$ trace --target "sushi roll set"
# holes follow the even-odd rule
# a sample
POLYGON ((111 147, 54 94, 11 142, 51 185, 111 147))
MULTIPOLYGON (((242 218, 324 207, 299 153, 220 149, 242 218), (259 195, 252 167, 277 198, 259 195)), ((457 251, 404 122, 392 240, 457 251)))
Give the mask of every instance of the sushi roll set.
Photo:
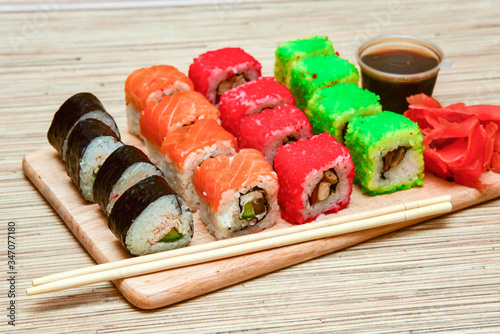
POLYGON ((338 55, 326 37, 322 36, 313 36, 307 39, 301 39, 280 44, 275 52, 276 58, 274 71, 276 78, 290 88, 296 100, 296 106, 304 111, 311 123, 314 134, 329 133, 338 142, 345 145, 351 153, 355 168, 355 181, 365 193, 373 195, 405 189, 423 184, 423 159, 422 136, 417 125, 403 116, 383 110, 377 95, 358 86, 359 74, 355 66, 338 55))
POLYGON ((161 176, 161 171, 153 165, 144 153, 137 148, 121 143, 120 134, 113 119, 104 109, 100 101, 91 93, 79 93, 69 98, 55 114, 47 135, 50 143, 58 152, 64 162, 67 173, 85 200, 97 203, 109 218, 108 227, 132 255, 139 255, 186 246, 191 240, 193 233, 193 217, 183 199, 172 190, 161 176), (144 192, 150 189, 155 193, 144 197, 144 192))
MULTIPOLYGON (((272 107, 293 101, 292 93, 271 78, 260 81, 260 64, 252 57, 239 48, 228 48, 208 52, 194 59, 189 71, 189 76, 193 83, 196 91, 183 91, 164 96, 159 100, 147 98, 147 94, 137 93, 137 97, 142 95, 144 107, 139 116, 139 133, 147 148, 149 158, 162 170, 164 177, 173 190, 182 196, 192 211, 197 211, 210 232, 218 239, 259 231, 274 224, 279 212, 277 201, 278 182, 272 167, 264 158, 263 154, 257 150, 238 151, 238 142, 235 136, 221 125, 220 110, 212 104, 222 101, 222 96, 237 88, 249 85, 256 96, 264 90, 264 86, 252 86, 252 82, 260 82, 264 85, 279 86, 283 91, 262 100, 259 112, 263 108, 272 107)), ((125 85, 126 95, 130 95, 129 90, 140 92, 141 88, 125 85)))
POLYGON ((272 226, 280 216, 292 224, 302 224, 315 219, 320 215, 339 211, 349 204, 354 182, 367 194, 382 194, 423 184, 422 136, 417 126, 403 116, 382 110, 378 96, 357 86, 359 75, 356 67, 338 55, 326 36, 314 36, 310 38, 281 43, 276 50, 275 77, 261 77, 261 63, 240 48, 227 48, 206 52, 193 59, 187 76, 171 65, 158 65, 134 70, 124 82, 128 131, 144 140, 148 155, 136 148, 122 143, 116 124, 97 98, 89 93, 80 93, 68 99, 55 114, 48 135, 49 141, 60 154, 68 174, 87 201, 96 202, 108 218, 110 229, 131 254, 140 255, 187 246, 193 237, 193 212, 197 212, 209 232, 220 239, 261 231, 272 226))

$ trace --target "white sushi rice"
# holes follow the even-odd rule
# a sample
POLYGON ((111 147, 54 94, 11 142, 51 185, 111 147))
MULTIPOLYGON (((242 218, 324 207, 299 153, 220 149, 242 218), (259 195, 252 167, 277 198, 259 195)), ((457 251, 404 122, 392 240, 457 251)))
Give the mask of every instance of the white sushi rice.
POLYGON ((89 201, 93 201, 93 186, 97 172, 108 156, 118 148, 124 144, 112 136, 102 136, 94 139, 86 148, 80 162, 79 182, 81 193, 83 198, 89 201))
POLYGON ((158 199, 146 207, 146 208, 134 221, 127 232, 125 243, 128 250, 134 255, 142 255, 164 251, 182 247, 188 245, 192 239, 193 231, 193 217, 184 200, 177 196, 173 195, 167 195, 158 199), (182 239, 168 242, 159 242, 173 227, 182 235, 182 239))
POLYGON ((66 135, 61 150, 61 158, 63 162, 65 161, 67 148, 67 141, 76 124, 85 119, 95 119, 99 120, 111 128, 116 135, 120 136, 119 131, 113 118, 108 114, 100 110, 94 110, 96 111, 89 112, 81 116, 75 124, 71 128, 66 135))
POLYGON ((125 111, 127 120, 127 124, 129 132, 132 134, 140 137, 140 111, 136 110, 131 104, 127 103, 126 106, 125 111))
POLYGON ((348 164, 344 164, 344 161, 350 157, 339 156, 333 161, 319 170, 313 170, 305 179, 304 183, 301 185, 305 190, 302 194, 303 208, 302 215, 306 221, 320 214, 331 210, 349 200, 352 186, 347 177, 351 171, 348 164), (324 172, 333 168, 339 181, 335 187, 335 191, 330 194, 326 200, 319 202, 312 206, 310 200, 314 189, 324 176, 324 172))
POLYGON ((374 172, 367 186, 370 189, 391 189, 400 185, 411 185, 422 175, 424 168, 423 160, 421 155, 414 147, 415 143, 411 142, 410 137, 400 131, 391 138, 388 138, 379 142, 376 148, 370 151, 370 157, 374 162, 374 172), (394 167, 389 168, 384 174, 384 178, 382 178, 383 164, 384 166, 383 158, 387 153, 399 147, 406 147, 407 149, 402 161, 394 167))
POLYGON ((144 162, 139 162, 132 165, 126 169, 118 180, 113 187, 109 195, 109 201, 106 210, 108 216, 110 215, 113 207, 115 203, 122 194, 128 189, 140 181, 150 176, 155 175, 162 176, 161 171, 154 165, 150 163, 144 162))
POLYGON ((192 182, 195 168, 202 164, 202 162, 211 157, 215 157, 221 155, 233 156, 236 152, 235 148, 232 145, 232 141, 220 141, 208 147, 205 147, 189 154, 185 160, 184 165, 180 168, 169 159, 168 155, 162 155, 160 151, 150 143, 146 142, 147 149, 149 153, 148 155, 151 161, 157 165, 162 171, 166 180, 173 190, 177 192, 181 197, 185 199, 192 212, 198 210, 201 200, 196 191, 192 182))
POLYGON ((298 140, 299 139, 308 137, 309 134, 308 129, 302 126, 297 130, 295 126, 289 126, 279 130, 275 133, 271 133, 269 140, 265 144, 262 152, 266 160, 272 165, 273 165, 274 160, 277 150, 284 142, 289 137, 293 137, 298 140))
POLYGON ((230 190, 225 192, 222 196, 221 203, 217 212, 213 211, 209 204, 204 201, 200 201, 200 206, 198 212, 202 220, 211 234, 213 234, 218 240, 258 232, 270 227, 274 224, 279 214, 279 207, 277 202, 278 182, 273 178, 264 174, 258 181, 245 188, 240 188, 237 192, 230 190), (240 218, 240 212, 239 203, 240 197, 255 188, 262 189, 265 193, 265 198, 268 204, 268 211, 266 217, 255 224, 242 229, 242 227, 248 224, 247 220, 240 218))

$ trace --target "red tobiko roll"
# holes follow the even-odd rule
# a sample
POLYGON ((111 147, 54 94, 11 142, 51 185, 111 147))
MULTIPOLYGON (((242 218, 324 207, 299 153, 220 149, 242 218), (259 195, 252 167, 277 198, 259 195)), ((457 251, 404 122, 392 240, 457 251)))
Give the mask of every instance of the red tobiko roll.
POLYGON ((267 108, 273 108, 287 103, 294 104, 295 100, 290 90, 278 82, 272 77, 262 77, 258 79, 251 81, 229 90, 221 95, 219 109, 221 113, 221 125, 239 139, 240 123, 245 116, 256 114, 267 108))
POLYGON ((257 79, 261 76, 261 64, 253 57, 240 48, 224 48, 207 52, 194 59, 189 69, 189 77, 193 82, 195 90, 201 93, 213 104, 218 103, 220 97, 225 91, 249 81, 257 79))
POLYGON ((274 162, 274 168, 278 176, 279 186, 278 201, 282 209, 281 214, 284 219, 293 224, 300 224, 308 222, 316 218, 321 214, 337 212, 349 204, 352 191, 352 186, 354 175, 354 165, 349 152, 346 147, 337 142, 334 137, 327 133, 315 136, 282 146, 277 151, 274 162))
POLYGON ((311 125, 306 115, 292 104, 285 104, 272 109, 266 109, 261 113, 248 116, 242 120, 240 130, 240 146, 243 148, 254 148, 262 152, 266 160, 272 165, 277 149, 282 145, 294 142, 300 139, 306 139, 312 137, 312 132, 311 125))

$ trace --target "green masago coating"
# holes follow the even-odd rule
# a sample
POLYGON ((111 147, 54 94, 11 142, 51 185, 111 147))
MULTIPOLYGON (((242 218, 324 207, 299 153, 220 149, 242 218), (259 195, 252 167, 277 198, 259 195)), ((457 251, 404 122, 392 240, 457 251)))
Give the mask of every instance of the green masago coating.
POLYGON ((402 115, 387 111, 375 115, 363 117, 355 117, 349 122, 345 138, 345 143, 351 154, 355 167, 355 183, 361 186, 363 192, 373 195, 383 193, 387 193, 422 185, 424 168, 422 141, 423 137, 417 125, 402 115), (402 159, 390 168, 386 158, 398 152, 403 152, 402 159))
POLYGON ((276 80, 290 89, 290 73, 293 63, 300 59, 312 56, 331 54, 336 54, 332 42, 325 36, 311 36, 310 38, 284 42, 277 47, 275 54, 276 62, 275 60, 274 75, 276 80))
POLYGON ((344 129, 347 124, 353 117, 374 115, 382 111, 382 107, 379 102, 379 97, 375 94, 367 90, 360 88, 357 84, 349 83, 340 83, 333 86, 317 90, 307 104, 305 112, 308 117, 313 129, 314 134, 318 134, 327 132, 334 136, 340 143, 344 144, 344 129))
POLYGON ((319 55, 298 60, 293 65, 291 71, 291 91, 296 99, 296 106, 303 111, 308 101, 317 89, 328 87, 332 86, 337 83, 353 83, 357 84, 359 80, 359 74, 357 68, 347 60, 334 55, 319 55))

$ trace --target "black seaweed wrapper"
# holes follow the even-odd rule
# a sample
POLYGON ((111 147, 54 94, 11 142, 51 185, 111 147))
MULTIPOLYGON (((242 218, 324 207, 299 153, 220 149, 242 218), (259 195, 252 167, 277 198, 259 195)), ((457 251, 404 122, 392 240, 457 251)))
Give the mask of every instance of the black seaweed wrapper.
POLYGON ((66 170, 68 174, 78 188, 80 187, 79 180, 80 163, 87 147, 95 139, 104 136, 109 136, 114 137, 117 142, 119 139, 111 128, 99 120, 91 119, 86 119, 76 124, 68 139, 68 148, 65 161, 66 170))
POLYGON ((124 145, 115 150, 105 161, 99 170, 96 176, 93 189, 93 197, 95 202, 99 204, 103 211, 107 213, 106 209, 109 202, 109 196, 113 188, 125 171, 130 167, 137 163, 142 163, 140 162, 148 163, 153 165, 146 155, 139 149, 130 145, 124 145))
POLYGON ((140 181, 130 188, 118 199, 113 207, 112 211, 108 220, 108 227, 120 241, 125 248, 127 248, 125 241, 128 230, 136 218, 152 203, 164 196, 173 194, 178 196, 170 187, 164 179, 158 175, 154 175, 140 181))
POLYGON ((71 129, 82 116, 93 111, 100 111, 108 115, 110 119, 114 121, 111 115, 108 114, 102 104, 97 97, 90 93, 83 92, 85 93, 79 93, 72 96, 63 103, 55 114, 47 134, 48 141, 58 152, 61 156, 62 147, 64 140, 71 129))

